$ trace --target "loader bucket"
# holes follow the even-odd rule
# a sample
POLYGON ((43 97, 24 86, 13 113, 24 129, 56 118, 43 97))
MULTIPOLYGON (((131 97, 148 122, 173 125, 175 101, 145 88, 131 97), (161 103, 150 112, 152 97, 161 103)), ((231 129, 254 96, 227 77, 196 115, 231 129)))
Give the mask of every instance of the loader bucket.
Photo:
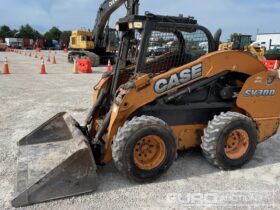
POLYGON ((96 166, 90 146, 86 138, 77 126, 78 124, 68 113, 59 113, 18 142, 19 148, 17 183, 17 195, 12 201, 12 205, 15 207, 23 206, 55 199, 76 195, 93 191, 96 187, 96 166))

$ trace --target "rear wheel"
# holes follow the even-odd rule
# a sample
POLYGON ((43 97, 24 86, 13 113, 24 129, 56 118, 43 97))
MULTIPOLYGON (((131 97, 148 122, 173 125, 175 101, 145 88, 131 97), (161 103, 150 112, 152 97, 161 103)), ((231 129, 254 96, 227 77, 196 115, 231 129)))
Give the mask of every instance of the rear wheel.
POLYGON ((228 113, 223 113, 219 116, 215 116, 213 120, 208 123, 208 127, 204 131, 204 135, 202 138, 202 142, 201 146, 204 155, 209 162, 214 165, 222 169, 234 169, 239 168, 247 162, 252 158, 256 149, 258 135, 255 123, 251 119, 246 116, 239 113, 231 112, 226 112, 228 113))
POLYGON ((139 182, 148 182, 154 180, 167 171, 174 161, 176 154, 176 139, 170 127, 163 121, 157 118, 149 116, 143 116, 139 117, 136 117, 131 120, 126 122, 122 128, 121 127, 113 141, 112 150, 113 158, 115 165, 120 172, 130 179, 139 182))

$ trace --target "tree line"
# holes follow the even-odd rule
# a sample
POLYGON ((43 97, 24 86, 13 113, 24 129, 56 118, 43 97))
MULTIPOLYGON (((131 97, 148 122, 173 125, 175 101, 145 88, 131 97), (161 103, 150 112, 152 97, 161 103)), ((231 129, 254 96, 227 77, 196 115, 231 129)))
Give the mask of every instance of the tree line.
POLYGON ((58 27, 53 27, 46 32, 47 33, 42 34, 33 28, 28 24, 24 25, 22 25, 18 30, 16 29, 11 29, 9 26, 5 25, 0 26, 0 38, 4 39, 7 38, 26 38, 35 40, 41 38, 48 40, 55 40, 60 41, 58 40, 63 40, 67 41, 71 35, 71 31, 62 31, 57 28, 58 27))

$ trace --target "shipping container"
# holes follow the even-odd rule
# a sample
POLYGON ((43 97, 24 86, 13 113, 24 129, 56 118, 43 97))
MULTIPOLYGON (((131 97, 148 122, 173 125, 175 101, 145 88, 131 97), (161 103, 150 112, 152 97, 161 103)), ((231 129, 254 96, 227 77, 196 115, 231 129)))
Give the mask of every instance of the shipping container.
POLYGON ((45 42, 44 44, 44 39, 37 39, 35 43, 35 48, 45 48, 45 44, 44 46, 45 42))
POLYGON ((25 49, 31 49, 32 47, 30 41, 31 40, 27 38, 23 38, 22 41, 22 48, 25 49))
POLYGON ((22 39, 20 38, 5 38, 5 41, 8 47, 15 48, 21 48, 22 46, 22 39))

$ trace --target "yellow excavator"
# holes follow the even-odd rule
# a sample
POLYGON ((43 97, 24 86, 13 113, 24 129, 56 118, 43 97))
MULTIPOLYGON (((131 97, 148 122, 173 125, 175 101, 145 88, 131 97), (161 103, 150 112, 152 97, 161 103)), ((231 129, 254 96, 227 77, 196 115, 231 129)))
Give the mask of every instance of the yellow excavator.
POLYGON ((97 14, 95 26, 92 32, 80 30, 74 30, 71 35, 69 45, 71 50, 68 54, 68 62, 73 63, 75 59, 80 58, 86 58, 92 61, 93 66, 98 66, 101 64, 107 64, 109 59, 113 64, 115 61, 115 55, 119 45, 120 39, 120 35, 116 30, 109 27, 109 19, 112 13, 120 7, 120 6, 125 5, 127 10, 127 15, 134 15, 138 14, 139 6, 139 0, 105 0, 101 5, 99 9, 97 14))
POLYGON ((77 49, 89 50, 93 49, 94 45, 94 43, 91 39, 91 35, 92 33, 88 31, 77 30, 73 30, 70 37, 70 48, 72 49, 79 50, 77 49))
POLYGON ((219 50, 239 50, 251 53, 253 55, 259 59, 260 60, 266 60, 265 56, 266 50, 265 48, 254 45, 254 43, 252 43, 252 36, 250 35, 238 34, 234 34, 231 41, 230 42, 226 42, 219 45, 219 50))
POLYGON ((99 181, 96 172, 97 167, 101 167, 113 161, 118 171, 130 180, 139 183, 150 182, 158 178, 170 168, 176 158, 177 151, 183 151, 195 147, 201 147, 203 155, 209 163, 221 169, 227 170, 240 168, 252 158, 258 144, 268 139, 277 132, 280 121, 280 79, 277 71, 267 71, 266 67, 255 57, 245 52, 233 50, 218 51, 220 32, 213 36, 208 29, 200 25, 191 17, 177 17, 156 15, 148 13, 144 15, 130 15, 118 20, 117 27, 122 35, 117 62, 112 72, 106 73, 94 87, 92 107, 83 125, 79 123, 68 113, 59 113, 19 141, 18 173, 17 180, 17 194, 11 205, 18 207, 94 191, 99 181), (148 53, 154 40, 160 40, 165 52, 152 55, 148 53))

